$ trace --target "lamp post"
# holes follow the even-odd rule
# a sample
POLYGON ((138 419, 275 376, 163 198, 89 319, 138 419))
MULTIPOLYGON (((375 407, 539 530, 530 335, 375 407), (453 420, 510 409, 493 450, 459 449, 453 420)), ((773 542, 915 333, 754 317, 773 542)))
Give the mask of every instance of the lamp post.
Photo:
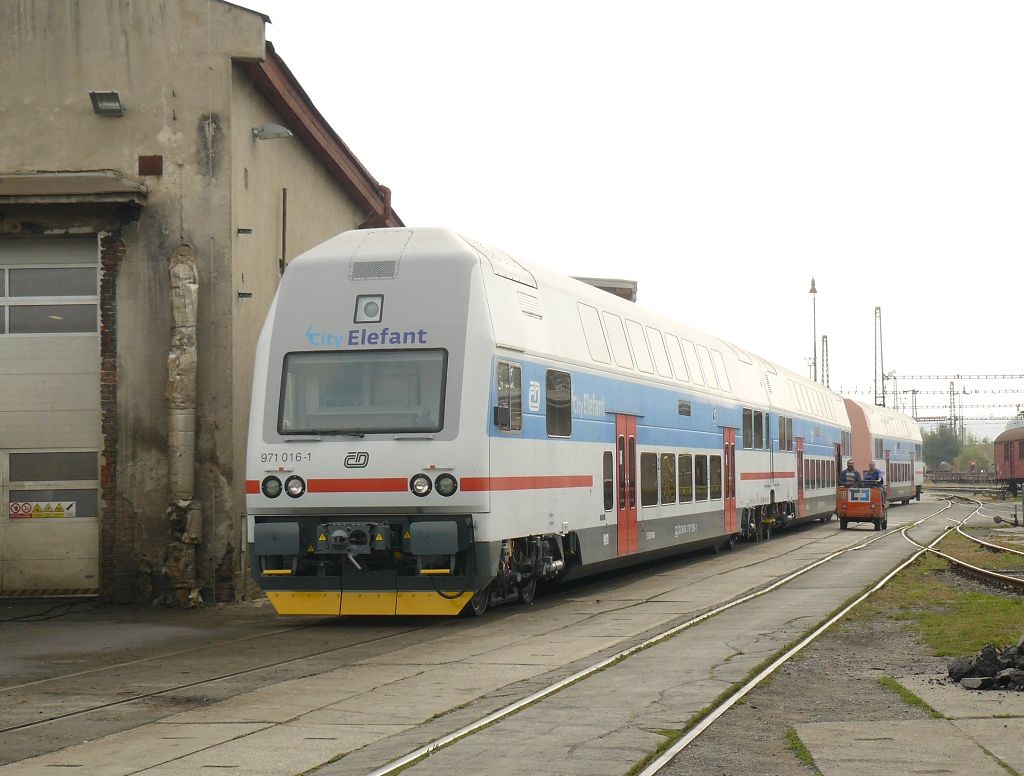
POLYGON ((813 378, 816 383, 818 379, 817 362, 817 346, 816 323, 816 296, 817 292, 814 279, 812 275, 811 285, 809 291, 812 296, 812 334, 813 356, 813 378))

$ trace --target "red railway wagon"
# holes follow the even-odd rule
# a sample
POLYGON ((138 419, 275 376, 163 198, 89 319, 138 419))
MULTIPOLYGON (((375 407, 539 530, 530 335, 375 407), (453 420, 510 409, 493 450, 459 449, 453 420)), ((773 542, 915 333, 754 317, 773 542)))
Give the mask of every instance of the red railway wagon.
POLYGON ((1016 427, 1003 432, 994 440, 994 454, 996 474, 996 480, 1006 483, 1012 495, 1016 496, 1024 482, 1024 427, 1016 427))

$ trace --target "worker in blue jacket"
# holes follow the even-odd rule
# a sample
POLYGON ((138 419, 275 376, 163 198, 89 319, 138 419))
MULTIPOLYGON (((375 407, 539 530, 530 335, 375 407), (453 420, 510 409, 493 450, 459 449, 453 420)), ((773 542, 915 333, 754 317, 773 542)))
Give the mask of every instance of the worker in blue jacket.
POLYGON ((883 487, 884 483, 884 479, 883 474, 880 469, 876 468, 875 460, 869 462, 869 467, 864 473, 863 477, 864 485, 870 487, 883 487))
POLYGON ((855 466, 854 460, 850 459, 846 468, 839 473, 838 480, 838 484, 843 487, 860 487, 862 483, 862 478, 860 473, 855 466))

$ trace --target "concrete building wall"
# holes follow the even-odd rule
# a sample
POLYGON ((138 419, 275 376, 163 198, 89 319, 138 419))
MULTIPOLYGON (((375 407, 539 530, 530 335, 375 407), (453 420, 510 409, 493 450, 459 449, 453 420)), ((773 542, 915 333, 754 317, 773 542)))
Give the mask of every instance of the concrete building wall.
MULTIPOLYGON (((297 137, 257 140, 250 129, 267 123, 288 124, 256 89, 244 72, 237 68, 233 80, 232 119, 236 130, 232 134, 232 180, 233 298, 233 411, 232 415, 234 471, 233 494, 244 494, 244 470, 252 374, 256 340, 281 276, 282 260, 287 261, 334 235, 357 227, 367 216, 358 209, 297 137)), ((215 546, 226 548, 234 539, 233 562, 240 563, 243 501, 237 501, 231 520, 223 523, 215 546)))
POLYGON ((66 204, 0 203, 0 239, 33 234, 94 233, 103 238, 102 280, 107 282, 108 317, 117 324, 105 341, 112 356, 101 375, 117 389, 104 393, 104 433, 113 483, 103 485, 105 520, 101 549, 102 588, 120 598, 158 596, 161 578, 193 574, 207 596, 233 597, 240 563, 246 427, 254 343, 280 276, 283 189, 288 189, 287 259, 336 233, 359 225, 365 218, 336 179, 298 139, 256 141, 250 128, 269 121, 283 122, 237 64, 265 57, 264 16, 219 0, 0 0, 0 123, 6 138, 0 146, 0 174, 48 171, 114 170, 146 186, 141 208, 102 206, 83 198, 68 197, 66 204), (195 492, 202 519, 185 530, 169 514, 167 357, 171 330, 168 260, 178 246, 191 245, 199 269, 195 492), (127 109, 121 118, 96 115, 89 99, 90 90, 117 90, 127 109), (197 530, 194 557, 173 545, 197 530))

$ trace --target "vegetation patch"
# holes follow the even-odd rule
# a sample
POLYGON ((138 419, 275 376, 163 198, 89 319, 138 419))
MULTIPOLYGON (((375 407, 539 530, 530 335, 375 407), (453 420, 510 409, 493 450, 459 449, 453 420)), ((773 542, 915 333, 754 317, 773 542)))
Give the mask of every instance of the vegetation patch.
POLYGON ((886 676, 882 676, 877 679, 879 684, 899 697, 909 705, 916 707, 924 711, 934 718, 939 719, 944 718, 942 714, 933 708, 917 695, 906 688, 892 677, 886 676))
POLYGON ((810 752, 799 737, 794 727, 789 727, 786 731, 786 736, 788 748, 794 753, 801 763, 813 769, 814 774, 822 773, 817 767, 810 752))
MULTIPOLYGON (((988 570, 1024 573, 1024 556, 1009 552, 1000 552, 979 544, 967 538, 952 530, 947 532, 943 540, 936 548, 960 560, 988 570)), ((991 543, 999 544, 999 542, 983 534, 978 537, 991 543)))
POLYGON ((1024 600, 992 593, 979 592, 948 584, 950 562, 927 553, 849 614, 847 619, 853 621, 875 619, 901 621, 911 625, 936 656, 958 656, 976 652, 986 645, 1003 645, 1017 642, 1021 635, 1021 624, 1024 620, 1024 600))

